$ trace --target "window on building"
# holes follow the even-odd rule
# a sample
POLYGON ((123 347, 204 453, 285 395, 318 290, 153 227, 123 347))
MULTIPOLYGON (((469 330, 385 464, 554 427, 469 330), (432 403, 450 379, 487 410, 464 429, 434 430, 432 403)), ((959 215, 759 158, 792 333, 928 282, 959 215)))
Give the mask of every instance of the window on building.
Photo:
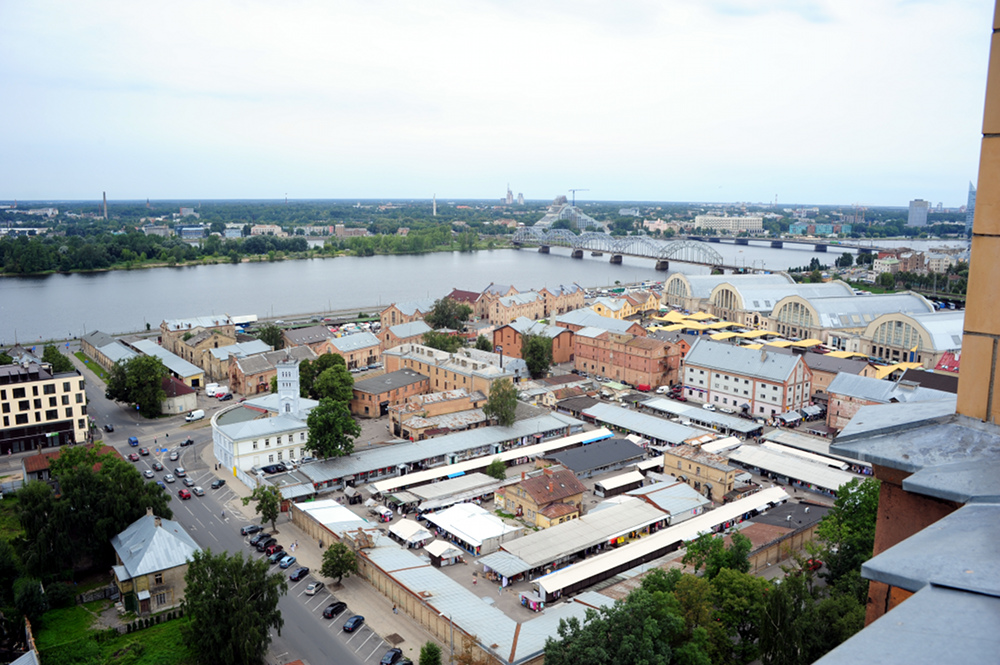
POLYGON ((33 401, 34 409, 41 409, 42 407, 42 400, 40 399, 34 399, 33 401))
POLYGON ((62 395, 61 401, 63 406, 71 404, 70 403, 69 396, 67 395, 62 395))
POLYGON ((32 396, 36 398, 39 394, 39 390, 37 385, 33 386, 32 387, 32 396))
POLYGON ((154 576, 154 584, 159 585, 163 584, 163 574, 161 573, 156 573, 154 576))
POLYGON ((58 409, 49 409, 51 410, 46 410, 45 415, 45 421, 54 420, 58 418, 58 409))
POLYGON ((21 387, 22 388, 14 388, 12 391, 12 398, 17 399, 24 398, 26 395, 25 388, 21 387))
POLYGON ((82 393, 77 393, 76 396, 76 403, 81 405, 84 401, 84 394, 82 393))
POLYGON ((9 403, 6 402, 2 404, 2 412, 5 413, 10 413, 11 408, 9 403))
POLYGON ((274 462, 274 456, 275 455, 271 454, 268 456, 268 460, 269 464, 274 462))
POLYGON ((265 438, 264 441, 264 443, 265 447, 269 447, 270 443, 269 438, 265 438))
POLYGON ((24 424, 28 424, 28 414, 17 414, 15 417, 15 424, 21 425, 24 424))
POLYGON ((306 434, 305 432, 301 432, 300 435, 300 442, 305 442, 306 438, 306 434))
POLYGON ((51 395, 56 393, 56 388, 55 384, 46 384, 43 388, 43 392, 47 395, 51 395))
POLYGON ((68 418, 72 418, 73 414, 73 410, 72 407, 69 407, 65 408, 65 417, 68 418))
POLYGON ((252 448, 253 450, 257 450, 258 448, 258 442, 259 441, 256 440, 252 441, 252 448))
POLYGON ((55 397, 50 397, 48 406, 52 407, 57 406, 57 398, 55 397))
POLYGON ((280 462, 281 462, 283 458, 282 453, 283 452, 279 451, 277 453, 277 461, 280 462))

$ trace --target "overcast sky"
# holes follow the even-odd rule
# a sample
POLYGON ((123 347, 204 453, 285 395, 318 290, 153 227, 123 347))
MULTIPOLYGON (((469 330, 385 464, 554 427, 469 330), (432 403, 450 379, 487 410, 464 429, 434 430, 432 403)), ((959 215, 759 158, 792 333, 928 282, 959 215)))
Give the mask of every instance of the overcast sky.
POLYGON ((1 0, 0 13, 0 199, 98 199, 105 189, 110 199, 331 198, 501 198, 507 187, 529 199, 550 199, 572 188, 588 188, 577 200, 754 201, 903 205, 915 197, 958 207, 976 177, 993 4, 987 0, 950 1, 810 0, 438 0, 98 1, 1 0))

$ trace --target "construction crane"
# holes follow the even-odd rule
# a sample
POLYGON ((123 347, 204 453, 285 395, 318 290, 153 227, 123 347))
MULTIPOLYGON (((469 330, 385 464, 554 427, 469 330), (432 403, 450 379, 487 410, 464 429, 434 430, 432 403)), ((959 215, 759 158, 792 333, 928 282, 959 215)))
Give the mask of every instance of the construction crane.
POLYGON ((589 191, 589 189, 569 189, 569 190, 572 194, 572 204, 575 208, 575 196, 576 192, 582 192, 589 191))

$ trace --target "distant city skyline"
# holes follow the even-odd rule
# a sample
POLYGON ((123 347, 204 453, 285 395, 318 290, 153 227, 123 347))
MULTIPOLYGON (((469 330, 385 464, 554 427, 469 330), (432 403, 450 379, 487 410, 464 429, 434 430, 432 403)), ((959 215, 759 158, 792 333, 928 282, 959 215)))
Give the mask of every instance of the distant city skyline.
POLYGON ((0 11, 0 76, 7 101, 0 124, 0 200, 95 200, 106 190, 111 200, 313 199, 506 199, 506 187, 529 200, 550 200, 575 188, 589 188, 577 201, 803 202, 824 205, 904 206, 917 198, 956 209, 967 201, 967 183, 976 180, 989 38, 978 29, 994 10, 986 0, 908 3, 751 0, 593 3, 444 0, 416 4, 207 2, 184 0, 162 6, 105 0, 82 3, 39 2, 5 4, 0 11))

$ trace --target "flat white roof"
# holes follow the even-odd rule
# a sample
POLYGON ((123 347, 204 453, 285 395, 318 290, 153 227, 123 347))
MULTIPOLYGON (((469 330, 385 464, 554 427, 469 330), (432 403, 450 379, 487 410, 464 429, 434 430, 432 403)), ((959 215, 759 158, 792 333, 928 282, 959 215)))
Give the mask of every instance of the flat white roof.
POLYGON ((844 484, 858 477, 853 474, 798 457, 781 453, 754 445, 745 445, 729 453, 729 459, 744 465, 751 466, 814 485, 827 490, 836 490, 844 484))
POLYGON ((550 595, 557 591, 594 577, 607 570, 638 564, 642 557, 676 543, 695 539, 702 533, 711 531, 714 527, 752 510, 787 500, 790 496, 781 488, 776 487, 767 489, 745 498, 725 505, 636 541, 561 569, 537 579, 536 585, 550 595))
POLYGON ((424 515, 427 521, 456 536, 473 546, 481 546, 485 541, 510 533, 520 531, 523 527, 514 527, 507 524, 496 516, 475 504, 465 503, 452 506, 438 513, 431 513, 424 515))
POLYGON ((636 482, 642 482, 644 478, 643 474, 636 470, 598 481, 595 485, 599 485, 606 490, 610 490, 636 482))
POLYGON ((439 557, 447 555, 448 558, 461 555, 462 554, 462 550, 456 546, 446 541, 439 540, 435 540, 425 546, 423 548, 428 554, 439 557))
POLYGON ((373 527, 373 524, 355 514, 345 506, 333 500, 322 500, 297 504, 298 507, 335 533, 341 535, 346 532, 360 528, 373 527))
POLYGON ((807 460, 846 471, 851 467, 845 462, 829 457, 797 449, 770 441, 766 441, 761 444, 761 447, 778 453, 800 457, 807 460))
POLYGON ((403 519, 390 527, 390 532, 407 542, 432 538, 431 532, 416 521, 408 519, 403 519))

